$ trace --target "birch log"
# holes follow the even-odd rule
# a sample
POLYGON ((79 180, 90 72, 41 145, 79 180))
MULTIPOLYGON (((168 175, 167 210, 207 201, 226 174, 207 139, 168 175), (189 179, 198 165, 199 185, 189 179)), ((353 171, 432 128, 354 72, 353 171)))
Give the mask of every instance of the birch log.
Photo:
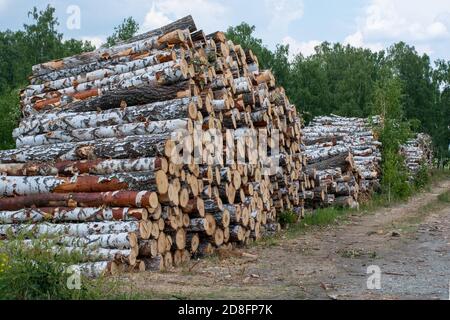
POLYGON ((117 45, 110 48, 101 48, 95 51, 81 54, 74 56, 58 60, 55 60, 37 65, 33 66, 33 75, 38 76, 43 75, 53 71, 68 68, 72 68, 81 65, 94 62, 101 61, 107 58, 111 59, 117 56, 134 54, 139 53, 145 50, 150 50, 160 48, 164 43, 171 44, 177 44, 185 40, 183 33, 179 30, 174 30, 174 31, 161 37, 155 36, 147 39, 139 40, 126 44, 117 45))
POLYGON ((174 120, 132 123, 114 126, 106 126, 88 129, 79 129, 71 131, 56 131, 33 136, 24 136, 16 138, 16 143, 17 147, 45 145, 61 143, 76 142, 90 141, 98 139, 119 138, 129 136, 156 135, 157 134, 168 134, 177 130, 186 130, 192 134, 193 128, 193 124, 191 120, 187 119, 176 119, 174 120))
POLYGON ((169 52, 165 51, 153 51, 155 50, 145 51, 138 55, 127 55, 117 56, 109 60, 97 61, 76 66, 75 67, 58 70, 53 71, 44 75, 38 76, 32 75, 29 82, 33 85, 39 85, 66 78, 81 76, 81 80, 89 73, 95 73, 99 70, 116 66, 124 65, 139 60, 150 57, 155 57, 155 64, 166 62, 177 58, 184 58, 183 50, 180 49, 169 52), (176 54, 178 50, 180 54, 176 54))
POLYGON ((176 59, 176 55, 174 51, 166 52, 162 51, 141 59, 134 60, 124 63, 111 65, 107 62, 101 62, 90 64, 87 67, 83 66, 68 70, 62 70, 51 75, 51 74, 46 75, 47 82, 46 80, 44 84, 36 84, 28 86, 23 93, 27 97, 46 92, 59 90, 61 89, 110 77, 114 75, 122 74, 169 62, 176 59))
POLYGON ((166 193, 169 185, 167 175, 162 171, 155 172, 129 173, 119 173, 106 176, 77 176, 70 178, 49 176, 41 177, 26 177, 0 176, 0 193, 4 196, 26 195, 51 193, 84 192, 102 192, 122 190, 133 190, 144 191, 153 188, 162 194, 166 193))
POLYGON ((53 208, 22 209, 17 211, 0 211, 0 224, 12 224, 32 222, 34 223, 43 221, 62 222, 90 222, 113 221, 134 221, 147 220, 148 216, 148 213, 146 209, 114 208, 72 208, 57 207, 53 208))
POLYGON ((55 238, 55 242, 61 245, 68 247, 94 248, 117 249, 122 250, 136 248, 138 245, 138 241, 137 236, 133 233, 121 233, 117 234, 92 235, 84 237, 72 237, 66 236, 55 238))
POLYGON ((168 169, 168 161, 164 158, 141 158, 137 159, 102 160, 65 161, 50 163, 32 163, 34 162, 24 163, 0 164, 0 173, 11 176, 45 176, 54 175, 71 176, 81 174, 106 175, 120 172, 125 173, 130 172, 157 171, 161 170, 166 173, 168 169))
MULTIPOLYGON (((175 70, 186 70, 187 66, 186 61, 182 60, 180 61, 171 61, 156 65, 150 66, 125 73, 115 74, 109 77, 104 77, 96 80, 78 83, 74 86, 65 87, 54 91, 41 92, 40 88, 32 87, 25 90, 22 95, 22 104, 31 104, 37 101, 58 97, 69 96, 94 89, 102 89, 102 93, 106 88, 109 90, 117 88, 124 88, 129 86, 128 83, 133 83, 139 79, 149 81, 156 81, 156 74, 163 71, 170 72, 167 70, 172 69, 171 73, 175 73, 175 70)), ((183 76, 185 81, 188 74, 184 73, 183 76)))
POLYGON ((22 120, 18 128, 14 130, 13 135, 16 138, 20 136, 25 136, 56 131, 66 131, 79 129, 96 128, 104 126, 122 125, 130 123, 150 121, 159 121, 180 119, 188 117, 195 120, 198 114, 197 110, 201 105, 201 100, 196 96, 191 98, 184 98, 142 105, 99 111, 90 111, 81 113, 63 111, 59 112, 39 114, 22 120))
MULTIPOLYGON (((130 87, 108 91, 103 94, 99 95, 99 90, 94 90, 93 95, 90 99, 72 102, 64 106, 61 103, 60 97, 55 100, 43 101, 39 104, 36 104, 35 110, 42 111, 58 108, 62 109, 66 112, 82 112, 104 110, 114 109, 124 105, 140 105, 149 103, 193 96, 196 92, 192 89, 190 81, 183 81, 169 86, 161 85, 154 82, 134 87, 130 87)), ((31 110, 23 110, 27 116, 36 113, 31 110)))
POLYGON ((69 266, 69 270, 79 270, 80 274, 84 275, 85 277, 92 278, 98 278, 109 274, 113 275, 117 275, 119 268, 116 262, 112 261, 103 261, 99 262, 92 262, 69 266))
POLYGON ((79 247, 71 247, 55 246, 50 249, 56 254, 76 255, 85 261, 95 262, 109 260, 127 264, 133 267, 136 263, 138 253, 136 249, 132 249, 118 250, 119 249, 89 248, 87 249, 79 247))
POLYGON ((15 210, 19 210, 23 208, 42 207, 79 207, 83 208, 90 207, 98 207, 102 206, 113 207, 151 208, 157 209, 159 204, 157 193, 153 192, 145 191, 140 192, 136 191, 114 191, 116 192, 94 193, 84 193, 38 194, 12 197, 8 198, 0 198, 0 210, 4 210, 8 211, 15 210))
POLYGON ((177 135, 169 134, 161 134, 146 136, 133 136, 122 138, 111 138, 85 142, 67 143, 63 143, 52 145, 44 145, 11 150, 0 151, 0 158, 2 163, 23 163, 32 161, 37 162, 90 160, 109 158, 116 159, 124 159, 146 157, 155 157, 163 155, 171 156, 173 148, 169 148, 168 143, 174 144, 177 140, 181 142, 177 137, 182 136, 182 132, 177 132, 177 135))
POLYGON ((65 235, 75 237, 84 237, 92 235, 105 234, 132 233, 142 233, 141 225, 144 223, 138 222, 100 222, 96 223, 92 222, 92 223, 60 224, 42 223, 34 225, 16 225, 10 224, 0 225, 0 234, 7 236, 11 234, 14 236, 21 235, 40 237, 46 236, 49 237, 53 237, 65 235))

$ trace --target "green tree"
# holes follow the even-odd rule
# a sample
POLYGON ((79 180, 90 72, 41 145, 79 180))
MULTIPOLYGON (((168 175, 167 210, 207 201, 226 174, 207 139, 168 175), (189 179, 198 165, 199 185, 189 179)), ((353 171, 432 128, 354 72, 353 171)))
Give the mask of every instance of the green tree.
POLYGON ((383 121, 382 125, 378 128, 380 140, 382 144, 382 174, 381 185, 383 193, 387 196, 389 201, 397 199, 403 199, 411 194, 411 188, 408 182, 408 176, 404 161, 404 157, 400 155, 400 147, 411 136, 410 123, 403 120, 402 84, 398 77, 385 75, 386 78, 377 82, 374 92, 372 107, 374 115, 382 115, 383 121))
POLYGON ((425 54, 420 57, 415 48, 401 42, 390 47, 387 54, 387 62, 392 71, 397 75, 402 82, 403 90, 402 98, 403 102, 405 115, 407 119, 420 121, 419 131, 428 133, 433 136, 435 144, 439 144, 438 136, 444 129, 440 124, 442 114, 437 97, 439 89, 433 81, 432 77, 433 73, 429 57, 425 54))
POLYGON ((37 64, 65 56, 77 54, 86 51, 95 49, 89 42, 85 42, 73 39, 63 41, 63 35, 56 30, 59 23, 55 15, 55 9, 48 5, 45 10, 40 11, 35 7, 27 14, 32 20, 30 24, 24 24, 24 31, 14 31, 8 30, 0 32, 0 94, 15 88, 26 86, 28 76, 33 65, 37 64))
POLYGON ((442 164, 444 160, 450 158, 450 81, 450 61, 438 60, 436 63, 436 67, 433 73, 433 81, 437 89, 436 94, 436 103, 438 116, 436 122, 437 130, 432 134, 437 146, 437 153, 436 155, 442 164))
POLYGON ((121 41, 125 41, 131 38, 136 34, 139 29, 139 24, 131 17, 127 17, 129 18, 124 19, 122 23, 118 26, 114 28, 114 34, 107 38, 107 46, 112 46, 116 44, 121 41))

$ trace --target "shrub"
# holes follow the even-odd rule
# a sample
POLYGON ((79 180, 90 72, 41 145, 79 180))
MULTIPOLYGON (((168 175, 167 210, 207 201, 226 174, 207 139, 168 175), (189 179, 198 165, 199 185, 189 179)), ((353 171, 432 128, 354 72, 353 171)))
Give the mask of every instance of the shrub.
POLYGON ((281 213, 278 217, 279 223, 284 226, 297 223, 299 218, 293 211, 288 210, 281 213))

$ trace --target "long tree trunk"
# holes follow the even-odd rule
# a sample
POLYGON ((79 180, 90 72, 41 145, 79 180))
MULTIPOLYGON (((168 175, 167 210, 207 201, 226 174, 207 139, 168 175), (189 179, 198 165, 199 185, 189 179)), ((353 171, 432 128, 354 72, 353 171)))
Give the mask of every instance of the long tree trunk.
MULTIPOLYGON (((124 105, 141 105, 161 101, 171 100, 179 98, 190 97, 196 94, 192 88, 192 81, 184 81, 169 85, 161 85, 156 82, 153 82, 138 86, 119 89, 108 91, 101 95, 98 95, 98 89, 90 99, 72 102, 64 106, 61 105, 60 97, 55 100, 45 101, 36 105, 37 110, 42 111, 43 108, 47 106, 46 110, 53 110, 58 107, 65 112, 82 112, 104 110, 119 108, 124 105)), ((27 116, 35 113, 24 110, 27 116)))
POLYGON ((75 237, 84 237, 92 235, 101 234, 127 233, 132 232, 141 233, 141 222, 94 222, 90 223, 62 224, 41 223, 34 225, 11 225, 13 224, 0 225, 0 234, 7 236, 11 234, 16 235, 25 234, 27 237, 32 236, 36 237, 49 236, 58 236, 65 235, 75 237))
POLYGON ((155 158, 124 159, 112 160, 93 160, 71 161, 64 161, 52 163, 22 163, 0 164, 0 173, 12 176, 51 176, 49 175, 72 176, 82 174, 107 175, 120 172, 125 173, 130 172, 157 171, 161 170, 166 173, 168 169, 168 163, 166 158, 155 158))
POLYGON ((17 211, 0 211, 0 223, 6 224, 49 221, 56 222, 74 222, 119 221, 134 221, 147 220, 148 216, 148 213, 146 209, 114 208, 72 208, 56 207, 54 208, 22 209, 17 211))
POLYGON ((67 247, 55 246, 51 248, 51 251, 57 254, 62 254, 77 255, 84 261, 94 262, 110 260, 116 261, 121 263, 125 263, 132 266, 136 265, 136 261, 138 254, 137 248, 133 249, 117 250, 119 249, 91 248, 86 249, 79 247, 67 247))
POLYGON ((76 67, 77 66, 104 60, 106 58, 113 59, 114 57, 126 55, 137 54, 148 50, 157 49, 164 44, 177 44, 185 40, 183 33, 179 30, 175 30, 161 37, 160 36, 155 36, 148 38, 134 41, 130 43, 117 45, 110 48, 101 48, 91 52, 84 53, 74 56, 58 60, 55 60, 37 65, 33 66, 33 74, 36 76, 44 75, 53 71, 76 67))
POLYGON ((173 138, 171 134, 160 134, 148 136, 133 136, 122 138, 111 138, 85 142, 69 143, 64 143, 53 145, 49 145, 37 146, 12 150, 0 151, 0 158, 2 163, 17 163, 34 161, 39 162, 68 161, 106 159, 104 158, 121 159, 137 158, 144 157, 171 156, 172 149, 167 149, 166 146, 173 138))
POLYGON ((138 241, 137 236, 133 233, 120 233, 118 234, 113 234, 91 235, 83 237, 76 237, 64 236, 55 238, 54 241, 59 244, 68 247, 93 248, 117 249, 122 250, 136 248, 138 245, 138 241))
POLYGON ((176 60, 176 55, 174 51, 166 52, 162 51, 143 58, 109 66, 109 62, 99 62, 77 67, 73 69, 57 71, 40 78, 46 82, 42 84, 33 84, 27 87, 24 92, 25 96, 30 97, 34 95, 46 92, 58 90, 85 83, 110 77, 114 75, 121 74, 138 70, 151 66, 157 65, 171 61, 176 60))
POLYGON ((157 50, 144 51, 138 55, 127 55, 117 56, 109 60, 97 61, 76 66, 75 67, 58 70, 53 71, 44 75, 38 76, 32 75, 29 82, 33 85, 38 85, 43 84, 61 79, 73 77, 79 77, 81 74, 81 78, 89 73, 94 73, 101 69, 107 69, 111 67, 111 65, 123 66, 134 61, 144 59, 144 58, 155 57, 155 62, 160 63, 176 59, 185 57, 183 49, 176 49, 170 52, 157 50))
POLYGON ((7 196, 24 195, 54 193, 87 192, 103 192, 125 190, 143 191, 153 187, 156 189, 151 191, 157 191, 162 194, 166 193, 169 185, 167 175, 162 171, 157 172, 129 173, 119 173, 106 176, 78 176, 71 178, 48 176, 43 177, 39 176, 35 177, 22 177, 6 176, 0 177, 0 194, 7 196))
POLYGON ((84 193, 38 194, 12 197, 8 198, 0 198, 0 210, 6 211, 19 210, 23 208, 44 207, 82 207, 80 208, 105 206, 108 207, 121 207, 144 208, 158 208, 159 203, 157 194, 155 192, 143 191, 114 191, 116 192, 94 193, 84 193))
POLYGON ((99 111, 89 111, 81 113, 63 111, 59 112, 39 114, 23 119, 18 128, 13 131, 13 137, 33 135, 57 131, 67 131, 79 129, 85 129, 96 128, 104 126, 122 125, 130 123, 150 121, 159 121, 181 119, 188 117, 192 119, 197 119, 197 110, 201 105, 201 99, 197 97, 184 98, 153 103, 142 105, 99 111))
POLYGON ((152 82, 156 81, 156 77, 159 72, 175 73, 175 70, 182 70, 183 78, 178 78, 181 80, 186 80, 187 73, 183 73, 183 71, 187 69, 187 62, 183 60, 180 61, 171 61, 125 73, 122 73, 92 81, 82 83, 78 83, 74 86, 70 86, 59 90, 41 93, 32 88, 26 89, 22 96, 23 97, 21 102, 24 104, 32 104, 36 102, 36 106, 39 106, 39 101, 43 100, 52 99, 56 96, 57 97, 71 96, 80 93, 89 91, 93 89, 99 89, 103 92, 110 91, 116 89, 129 87, 131 84, 136 85, 136 81, 143 81, 143 83, 152 82))
POLYGON ((18 148, 26 146, 33 146, 75 142, 92 141, 97 139, 120 138, 128 136, 153 135, 160 134, 168 134, 177 130, 186 130, 192 133, 193 129, 193 125, 191 119, 178 119, 173 120, 150 122, 142 122, 113 126, 107 126, 89 129, 80 129, 69 131, 58 131, 32 136, 24 136, 16 138, 16 144, 18 148))

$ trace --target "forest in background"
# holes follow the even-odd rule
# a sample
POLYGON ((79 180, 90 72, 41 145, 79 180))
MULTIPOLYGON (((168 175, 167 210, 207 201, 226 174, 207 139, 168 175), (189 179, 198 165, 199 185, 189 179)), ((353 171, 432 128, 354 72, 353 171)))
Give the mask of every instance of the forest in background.
MULTIPOLYGON (((376 114, 382 114, 397 130, 384 142, 396 146, 407 138, 411 132, 426 132, 433 136, 436 153, 439 159, 448 159, 450 135, 450 61, 439 60, 432 62, 426 54, 420 56, 414 48, 402 42, 398 43, 383 51, 376 52, 366 49, 325 42, 316 47, 314 55, 305 57, 300 54, 293 59, 289 59, 289 47, 280 45, 273 51, 267 48, 262 41, 254 36, 255 27, 243 23, 227 30, 227 35, 231 40, 253 50, 259 58, 262 68, 272 69, 279 84, 285 88, 291 100, 303 115, 306 121, 317 115, 335 114, 345 116, 365 117, 376 114)), ((58 31, 58 22, 55 16, 55 9, 49 6, 45 10, 39 11, 35 8, 29 12, 30 24, 24 24, 23 30, 15 31, 0 31, 0 111, 2 115, 0 119, 0 148, 14 148, 11 132, 16 127, 20 114, 18 103, 19 88, 25 87, 33 65, 53 59, 93 50, 94 46, 90 43, 72 39, 63 41, 63 34, 58 31)), ((139 26, 131 16, 117 26, 105 45, 112 45, 119 40, 127 39, 138 31, 139 26)))

